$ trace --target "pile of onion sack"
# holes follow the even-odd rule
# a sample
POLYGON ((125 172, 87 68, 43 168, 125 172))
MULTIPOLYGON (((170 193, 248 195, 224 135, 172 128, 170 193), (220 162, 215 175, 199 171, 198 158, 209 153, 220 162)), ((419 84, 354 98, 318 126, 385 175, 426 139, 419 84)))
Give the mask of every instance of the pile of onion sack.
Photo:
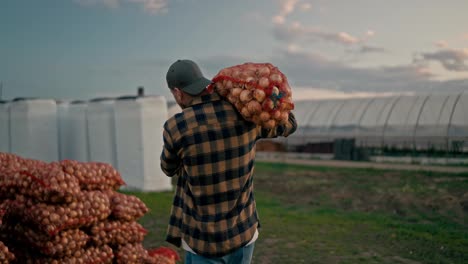
POLYGON ((69 160, 49 163, 37 160, 27 159, 12 154, 0 152, 0 264, 13 263, 39 264, 54 263, 123 263, 127 264, 174 263, 179 257, 174 253, 170 259, 145 249, 142 244, 147 231, 136 221, 148 212, 146 205, 138 197, 117 192, 119 188, 125 184, 119 173, 109 164, 93 162, 81 162, 69 160), (157 259, 164 259, 165 263, 157 259))
POLYGON ((216 90, 218 94, 225 98, 232 103, 245 119, 268 129, 272 129, 278 125, 287 124, 290 111, 294 109, 292 98, 291 90, 286 77, 278 68, 269 63, 246 63, 222 69, 212 80, 212 84, 209 87, 210 90, 216 90))

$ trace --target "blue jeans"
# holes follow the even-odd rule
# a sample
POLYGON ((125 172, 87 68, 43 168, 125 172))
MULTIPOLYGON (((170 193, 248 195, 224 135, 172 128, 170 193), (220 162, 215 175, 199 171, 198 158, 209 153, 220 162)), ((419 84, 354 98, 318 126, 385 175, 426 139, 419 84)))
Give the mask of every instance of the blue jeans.
POLYGON ((208 258, 198 255, 186 251, 185 258, 185 264, 250 264, 253 254, 254 246, 255 242, 249 245, 238 249, 232 253, 219 258, 208 258))

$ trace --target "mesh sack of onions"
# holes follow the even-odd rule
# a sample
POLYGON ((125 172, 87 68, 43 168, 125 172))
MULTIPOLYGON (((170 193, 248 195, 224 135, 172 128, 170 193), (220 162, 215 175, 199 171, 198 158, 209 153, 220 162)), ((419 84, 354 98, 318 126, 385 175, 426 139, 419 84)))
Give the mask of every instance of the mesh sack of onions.
POLYGON ((112 264, 114 257, 113 250, 109 246, 105 245, 101 247, 90 247, 85 249, 81 249, 74 252, 73 256, 71 256, 60 258, 55 258, 35 253, 25 252, 18 257, 18 263, 33 264, 75 264, 79 263, 90 264, 112 264))
MULTIPOLYGON (((100 191, 84 191, 78 196, 77 200, 69 204, 57 204, 33 203, 25 208, 24 209, 24 221, 33 225, 36 229, 44 232, 51 236, 55 236, 60 232, 64 230, 83 227, 86 226, 90 226, 99 221, 106 219, 110 214, 110 204, 108 196, 104 193, 100 191)), ((22 203, 31 203, 30 200, 22 203)))
POLYGON ((8 247, 1 241, 0 242, 0 264, 7 264, 11 262, 15 259, 15 257, 13 253, 9 251, 8 247))
POLYGON ((181 259, 177 252, 170 248, 164 247, 159 247, 159 248, 148 250, 148 252, 149 258, 148 258, 146 263, 149 264, 174 264, 177 262, 175 261, 180 261, 181 259))
POLYGON ((213 79, 209 89, 214 90, 231 102, 246 120, 253 122, 265 128, 270 129, 280 124, 287 124, 290 111, 294 109, 291 90, 286 77, 278 68, 269 63, 246 63, 222 69, 213 79))
POLYGON ((63 203, 61 202, 69 203, 75 200, 81 191, 78 180, 74 176, 64 172, 59 163, 52 163, 40 165, 35 165, 33 163, 28 166, 29 170, 22 172, 33 179, 30 187, 21 190, 22 194, 33 197, 39 201, 55 203, 63 203))
POLYGON ((44 234, 22 224, 15 224, 15 233, 18 239, 19 240, 24 242, 38 252, 44 255, 54 257, 59 257, 72 256, 77 251, 85 247, 89 239, 89 235, 78 229, 72 229, 63 231, 52 237, 44 234))
POLYGON ((143 242, 144 238, 148 231, 142 227, 139 223, 135 222, 127 222, 113 221, 107 220, 94 224, 90 229, 90 236, 91 240, 94 244, 98 246, 106 244, 115 246, 116 245, 121 245, 129 243, 139 243, 143 242))
POLYGON ((18 173, 23 170, 27 170, 25 160, 19 156, 13 154, 0 152, 0 198, 14 198, 17 193, 19 193, 19 190, 29 187, 31 183, 31 179, 25 175, 18 173))
POLYGON ((120 245, 117 249, 115 253, 115 263, 120 264, 143 264, 147 263, 147 260, 149 257, 147 250, 144 248, 142 244, 135 244, 127 243, 129 244, 120 245))
POLYGON ((111 216, 113 219, 125 221, 134 221, 143 216, 149 211, 147 207, 137 196, 123 194, 118 192, 113 191, 108 193, 109 194, 111 210, 112 211, 111 216))
POLYGON ((69 174, 73 175, 79 180, 80 186, 82 190, 116 190, 120 187, 125 184, 119 172, 110 165, 106 163, 93 162, 89 162, 85 163, 72 160, 64 160, 60 162, 64 171, 69 174))

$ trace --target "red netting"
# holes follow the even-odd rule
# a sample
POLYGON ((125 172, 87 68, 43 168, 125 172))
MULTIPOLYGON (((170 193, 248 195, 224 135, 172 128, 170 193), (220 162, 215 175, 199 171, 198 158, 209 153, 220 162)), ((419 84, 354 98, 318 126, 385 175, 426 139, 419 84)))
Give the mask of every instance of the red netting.
POLYGON ((90 232, 91 241, 96 245, 101 245, 105 244, 112 245, 121 245, 129 243, 141 243, 144 239, 145 235, 147 234, 147 230, 142 227, 139 223, 135 222, 108 221, 103 221, 95 224, 91 227, 90 232))
POLYGON ((233 104, 236 108, 246 120, 251 121, 265 128, 271 129, 279 124, 287 124, 290 111, 294 109, 294 105, 292 101, 292 93, 286 77, 278 68, 269 63, 246 63, 222 69, 212 80, 213 84, 209 86, 209 90, 215 90, 223 97, 233 104))
POLYGON ((112 212, 111 215, 114 219, 125 221, 134 221, 143 216, 148 212, 148 208, 138 197, 131 195, 127 195, 120 193, 112 191, 113 192, 109 192, 110 203, 112 212))
POLYGON ((75 176, 78 180, 82 190, 116 190, 123 185, 125 185, 125 183, 121 177, 120 173, 116 170, 109 164, 97 162, 80 162, 72 160, 64 160, 60 162, 60 163, 64 171, 70 174, 75 176))
POLYGON ((58 163, 46 163, 41 161, 29 159, 24 159, 15 155, 4 153, 0 153, 0 196, 4 198, 13 198, 18 194, 22 194, 33 198, 38 201, 55 203, 68 202, 73 201, 80 192, 78 180, 73 176, 63 172, 58 163))
POLYGON ((23 252, 18 258, 18 263, 33 264, 74 264, 78 263, 87 264, 112 264, 113 262, 114 256, 112 248, 106 245, 100 247, 91 247, 75 251, 73 256, 71 256, 60 258, 54 258, 35 253, 27 252, 23 252))
POLYGON ((107 218, 110 214, 110 204, 108 196, 104 193, 99 191, 91 191, 87 192, 82 192, 79 196, 77 200, 69 204, 56 204, 36 203, 29 201, 16 203, 16 206, 20 207, 18 211, 23 210, 24 214, 23 218, 25 222, 32 224, 35 228, 53 236, 64 230, 82 227, 92 225, 107 218), (30 204, 26 208, 21 208, 22 204, 30 204))
POLYGON ((148 253, 141 244, 126 244, 118 247, 115 254, 115 263, 118 264, 144 264, 148 258, 148 253))
POLYGON ((77 229, 66 230, 61 232, 54 236, 50 236, 37 231, 23 224, 19 223, 15 225, 14 230, 18 240, 37 249, 38 252, 47 256, 54 257, 61 257, 72 256, 76 251, 85 247, 89 239, 89 236, 81 230, 77 229))
POLYGON ((167 264, 174 264, 177 262, 175 261, 180 261, 181 259, 177 252, 174 250, 170 248, 164 247, 159 247, 159 248, 148 250, 148 254, 149 254, 151 260, 150 263, 154 263, 158 264, 162 263, 167 264))

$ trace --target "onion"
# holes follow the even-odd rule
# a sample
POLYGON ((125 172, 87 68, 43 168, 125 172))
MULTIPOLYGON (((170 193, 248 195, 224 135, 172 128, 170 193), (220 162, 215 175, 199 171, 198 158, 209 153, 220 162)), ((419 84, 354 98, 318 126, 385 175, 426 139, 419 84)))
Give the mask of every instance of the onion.
POLYGON ((242 71, 239 77, 243 80, 245 81, 246 79, 250 77, 254 77, 255 75, 255 71, 253 70, 245 70, 243 71, 242 71))
POLYGON ((270 83, 268 78, 267 77, 263 77, 261 78, 260 78, 259 82, 259 86, 263 88, 267 88, 269 86, 269 82, 270 83))
POLYGON ((270 69, 266 66, 261 67, 258 71, 258 75, 261 77, 265 77, 270 75, 270 69))
POLYGON ((246 103, 252 100, 253 96, 252 98, 252 92, 249 90, 243 90, 240 94, 240 101, 244 103, 246 103))
POLYGON ((236 79, 239 79, 241 74, 241 71, 238 69, 236 69, 232 71, 232 75, 231 76, 236 79))
POLYGON ((234 104, 238 101, 239 97, 237 96, 232 95, 232 93, 231 93, 227 95, 227 98, 230 103, 234 104))
POLYGON ((253 115, 254 115, 261 112, 262 111, 262 107, 260 103, 259 102, 255 100, 251 100, 247 105, 247 108, 249 112, 253 115))
POLYGON ((280 74, 274 73, 276 74, 271 74, 270 76, 270 80, 275 83, 280 84, 283 82, 283 79, 280 74))
POLYGON ((287 112, 282 112, 280 118, 279 123, 282 124, 287 124, 289 120, 289 113, 287 112))
POLYGON ((233 84, 231 80, 224 80, 223 83, 224 87, 229 90, 233 88, 233 84))
POLYGON ((267 122, 263 123, 263 127, 267 129, 273 129, 276 125, 276 121, 272 119, 268 120, 267 122))
POLYGON ((239 97, 241 93, 243 90, 242 88, 233 88, 230 93, 232 95, 236 97, 239 97))
POLYGON ((253 97, 256 98, 254 99, 261 103, 262 102, 263 102, 266 96, 265 92, 263 90, 259 89, 255 89, 253 93, 253 97))
POLYGON ((279 121, 280 119, 281 121, 281 112, 278 110, 274 110, 272 113, 272 118, 279 121))
POLYGON ((273 101, 271 99, 267 98, 263 103, 262 106, 263 110, 268 111, 269 111, 273 110, 275 106, 273 101))
POLYGON ((246 118, 250 118, 252 114, 250 113, 247 107, 243 107, 241 110, 241 112, 242 116, 246 118))
POLYGON ((260 120, 263 122, 268 122, 266 121, 270 120, 271 117, 269 113, 265 111, 262 111, 260 115, 260 120))

